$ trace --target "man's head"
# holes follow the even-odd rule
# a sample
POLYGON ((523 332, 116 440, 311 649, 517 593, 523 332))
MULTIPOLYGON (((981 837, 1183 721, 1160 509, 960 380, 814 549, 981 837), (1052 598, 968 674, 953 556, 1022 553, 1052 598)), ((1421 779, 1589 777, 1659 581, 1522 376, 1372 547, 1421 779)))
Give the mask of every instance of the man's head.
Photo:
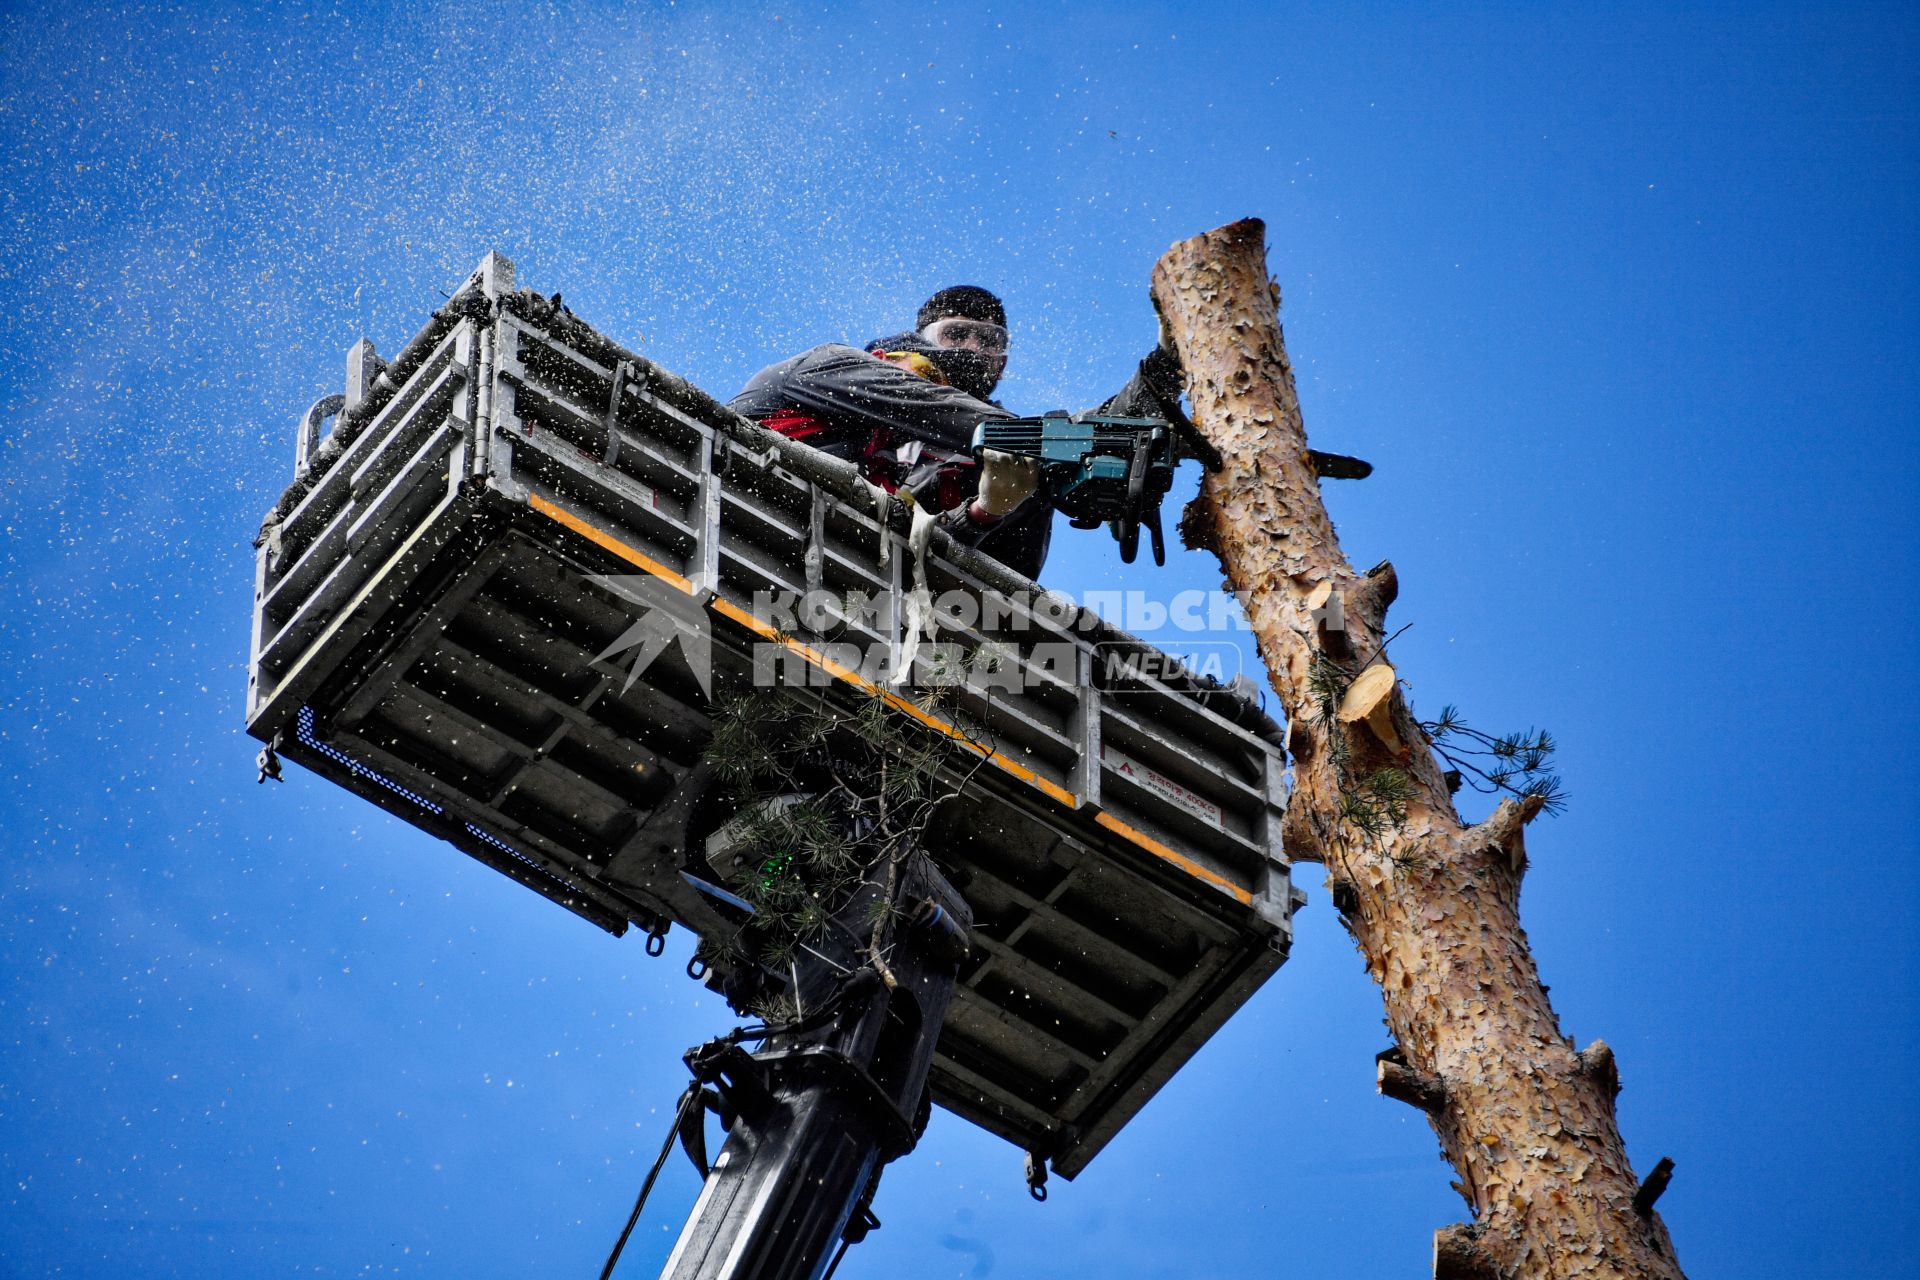
POLYGON ((923 329, 941 318, 962 317, 1006 327, 1006 317, 1003 304, 993 293, 981 287, 972 285, 958 285, 943 289, 933 295, 920 307, 916 322, 916 329, 923 329))
POLYGON ((971 285, 957 285, 937 291, 919 309, 916 322, 921 338, 944 353, 941 362, 954 386, 985 399, 997 385, 1006 366, 1008 343, 1005 310, 1000 300, 986 289, 971 285))

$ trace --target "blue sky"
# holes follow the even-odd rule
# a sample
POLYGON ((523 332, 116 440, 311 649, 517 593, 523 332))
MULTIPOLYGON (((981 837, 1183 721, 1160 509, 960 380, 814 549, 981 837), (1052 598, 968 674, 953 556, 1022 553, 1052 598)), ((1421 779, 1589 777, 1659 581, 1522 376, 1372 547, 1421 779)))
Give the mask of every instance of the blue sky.
MULTIPOLYGON (((724 396, 762 363, 820 341, 890 332, 933 287, 969 279, 1003 293, 1015 336, 1005 399, 1021 411, 1093 404, 1153 341, 1147 272, 1168 243, 1248 214, 1265 217, 1311 439, 1376 462, 1374 479, 1328 491, 1350 558, 1399 566, 1398 660, 1422 713, 1452 702, 1483 727, 1548 726, 1560 739, 1572 810, 1535 828, 1523 915, 1566 1030, 1619 1052, 1622 1126, 1637 1167, 1678 1160, 1662 1209, 1693 1275, 1904 1275, 1920 1213, 1915 1150, 1916 787, 1905 755, 1914 700, 1917 20, 1905 6, 1244 6, 979 4, 564 7, 461 5, 104 8, 7 5, 0 14, 0 727, 0 1275, 587 1275, 605 1254, 681 1085, 680 1051, 731 1022, 683 973, 684 938, 658 962, 297 769, 280 788, 255 787, 241 720, 254 527, 289 475, 296 414, 340 382, 344 350, 363 334, 391 353, 488 248, 603 331, 724 396)), ((1311 869, 1292 961, 1079 1180, 1031 1204, 1012 1149, 945 1116, 882 1186, 877 1232, 841 1275, 1189 1277, 1425 1274, 1432 1231, 1463 1214, 1424 1122, 1371 1092, 1379 1001, 1311 869)), ((1104 536, 1061 533, 1048 580, 1080 589, 1212 586, 1202 557, 1122 567, 1104 536)), ((621 1274, 651 1275, 695 1189, 672 1165, 621 1274)))

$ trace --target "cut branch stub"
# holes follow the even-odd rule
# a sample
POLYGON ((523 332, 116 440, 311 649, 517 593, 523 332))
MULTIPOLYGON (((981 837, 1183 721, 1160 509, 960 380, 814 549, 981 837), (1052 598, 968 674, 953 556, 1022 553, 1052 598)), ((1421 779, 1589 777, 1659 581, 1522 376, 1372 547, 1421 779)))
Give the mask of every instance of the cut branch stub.
POLYGON ((1365 582, 1380 616, 1384 617, 1386 609, 1394 603, 1397 598, 1399 587, 1396 570, 1390 561, 1383 560, 1365 573, 1365 582))
POLYGON ((1382 1095, 1409 1104, 1429 1114, 1437 1114, 1445 1107, 1446 1089, 1443 1081, 1383 1056, 1377 1062, 1377 1090, 1382 1095))
POLYGON ((1499 1268, 1493 1257, 1479 1242, 1477 1229, 1465 1224, 1453 1224, 1435 1232, 1433 1267, 1434 1280, 1494 1280, 1499 1274, 1499 1268))
POLYGON ((1344 724, 1364 723, 1377 739, 1392 752, 1403 755, 1406 748, 1393 724, 1392 701, 1398 678, 1393 668, 1385 663, 1377 663, 1361 673, 1347 690, 1338 709, 1337 719, 1344 724))
MULTIPOLYGON (((1324 863, 1327 857, 1321 836, 1315 829, 1308 805, 1290 799, 1283 814, 1282 836, 1283 846, 1296 862, 1324 863)), ((1291 741, 1301 741, 1310 744, 1313 739, 1295 734, 1291 741)), ((1294 753, 1296 761, 1300 760, 1301 750, 1295 747, 1294 753)))
POLYGON ((1188 549, 1211 552, 1219 558, 1220 552, 1215 521, 1212 511, 1201 498, 1196 497, 1184 507, 1177 528, 1183 546, 1188 549))
POLYGON ((1632 1202, 1633 1210, 1642 1217, 1650 1216, 1655 1204, 1668 1187, 1675 1167, 1675 1162, 1669 1157, 1662 1157, 1638 1188, 1632 1202))
POLYGON ((1306 601, 1307 610, 1314 622, 1322 647, 1336 658, 1346 658, 1352 656, 1353 648, 1348 632, 1343 598, 1331 580, 1323 580, 1314 587, 1306 601))
POLYGON ((1383 560, 1365 573, 1352 587, 1345 603, 1354 620, 1349 623, 1349 630, 1369 631, 1376 636, 1384 632, 1384 620, 1388 609, 1397 598, 1399 587, 1396 570, 1390 562, 1383 560))
POLYGON ((1536 794, 1529 794, 1517 799, 1509 797, 1502 800, 1496 811, 1473 830, 1479 844, 1488 850, 1496 850, 1505 855, 1510 869, 1517 875, 1526 864, 1524 829, 1545 807, 1545 798, 1536 794))
POLYGON ((1614 1054, 1604 1040, 1596 1039, 1586 1048, 1578 1053, 1576 1057, 1581 1072, 1597 1084, 1609 1100, 1620 1092, 1621 1084, 1614 1054))

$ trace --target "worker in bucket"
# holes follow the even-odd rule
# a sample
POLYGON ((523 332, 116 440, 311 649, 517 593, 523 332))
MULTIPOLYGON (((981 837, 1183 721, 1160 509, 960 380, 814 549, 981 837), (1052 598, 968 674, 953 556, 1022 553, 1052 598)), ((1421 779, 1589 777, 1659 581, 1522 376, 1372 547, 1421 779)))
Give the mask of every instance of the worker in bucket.
MULTIPOLYGON (((1006 366, 1009 343, 1004 306, 995 295, 980 286, 960 285, 939 290, 919 308, 914 329, 874 340, 861 349, 830 342, 762 369, 730 403, 732 409, 780 433, 857 463, 871 481, 891 491, 906 489, 961 544, 975 547, 1032 579, 1038 577, 1049 549, 1053 511, 1036 496, 1037 463, 988 450, 978 465, 969 452, 973 430, 981 421, 1016 417, 991 398, 1006 366)), ((1154 386, 1177 399, 1181 381, 1178 361, 1158 348, 1123 389, 1097 411, 1122 415, 1154 413, 1154 386)))

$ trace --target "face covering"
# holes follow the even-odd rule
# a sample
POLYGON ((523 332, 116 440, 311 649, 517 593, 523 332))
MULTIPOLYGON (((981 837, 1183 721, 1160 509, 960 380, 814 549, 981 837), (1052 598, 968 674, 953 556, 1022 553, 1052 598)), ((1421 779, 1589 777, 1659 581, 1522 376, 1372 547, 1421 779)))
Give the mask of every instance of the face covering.
POLYGON ((1004 362, 1004 357, 995 358, 977 351, 964 348, 939 348, 931 357, 947 374, 952 385, 979 399, 987 399, 997 385, 1004 362))
POLYGON ((985 353, 961 347, 946 347, 934 345, 918 334, 903 333, 869 343, 867 349, 881 348, 893 352, 917 352, 934 362, 946 376, 949 384, 978 399, 987 399, 997 385, 1004 365, 1004 356, 996 353, 985 353))

